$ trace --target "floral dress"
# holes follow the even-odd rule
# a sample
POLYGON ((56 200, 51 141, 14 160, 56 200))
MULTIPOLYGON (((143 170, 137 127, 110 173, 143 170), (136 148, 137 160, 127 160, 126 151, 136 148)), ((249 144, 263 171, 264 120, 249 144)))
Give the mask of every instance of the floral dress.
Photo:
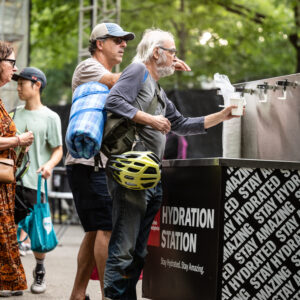
MULTIPOLYGON (((9 184, 0 183, 0 290, 9 290, 11 291, 27 289, 26 279, 24 269, 21 262, 18 246, 15 222, 14 221, 14 215, 15 183, 9 184)), ((9 116, 4 107, 0 99, 0 137, 10 137, 15 136, 16 132, 15 124, 9 116)), ((0 150, 0 157, 8 158, 9 157, 15 159, 16 155, 14 149, 10 149, 6 150, 0 150)))

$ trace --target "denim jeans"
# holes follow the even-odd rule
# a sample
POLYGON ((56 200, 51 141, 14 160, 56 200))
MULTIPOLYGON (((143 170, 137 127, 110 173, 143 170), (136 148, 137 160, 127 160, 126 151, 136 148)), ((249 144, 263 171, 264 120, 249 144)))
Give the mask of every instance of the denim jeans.
POLYGON ((143 267, 145 257, 147 253, 147 243, 151 227, 153 220, 161 205, 162 199, 162 188, 160 183, 154 188, 139 191, 127 189, 118 184, 114 179, 108 177, 107 181, 108 185, 108 189, 113 200, 113 230, 109 245, 108 256, 106 264, 104 279, 104 286, 105 296, 111 299, 133 300, 137 299, 136 294, 136 285, 143 267))

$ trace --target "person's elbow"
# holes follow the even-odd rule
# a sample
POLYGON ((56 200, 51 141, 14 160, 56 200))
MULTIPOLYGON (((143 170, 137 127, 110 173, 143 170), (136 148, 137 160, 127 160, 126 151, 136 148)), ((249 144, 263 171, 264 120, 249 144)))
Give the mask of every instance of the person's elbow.
POLYGON ((105 84, 110 90, 113 87, 120 77, 120 74, 122 73, 111 73, 103 75, 100 81, 100 83, 105 84))

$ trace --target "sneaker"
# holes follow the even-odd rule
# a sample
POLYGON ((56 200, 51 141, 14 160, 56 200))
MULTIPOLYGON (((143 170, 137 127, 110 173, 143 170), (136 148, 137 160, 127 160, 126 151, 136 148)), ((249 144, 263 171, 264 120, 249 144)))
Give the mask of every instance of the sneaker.
POLYGON ((46 290, 45 276, 45 272, 44 270, 36 272, 34 268, 33 272, 34 282, 31 286, 31 292, 37 294, 44 293, 46 290))
POLYGON ((19 243, 19 251, 20 255, 24 257, 25 255, 26 257, 26 249, 24 244, 23 243, 19 243))
POLYGON ((29 243, 22 243, 25 249, 27 255, 28 254, 33 254, 32 250, 31 249, 31 244, 29 243))
POLYGON ((0 293, 0 297, 10 297, 12 295, 12 291, 8 290, 1 290, 0 293))

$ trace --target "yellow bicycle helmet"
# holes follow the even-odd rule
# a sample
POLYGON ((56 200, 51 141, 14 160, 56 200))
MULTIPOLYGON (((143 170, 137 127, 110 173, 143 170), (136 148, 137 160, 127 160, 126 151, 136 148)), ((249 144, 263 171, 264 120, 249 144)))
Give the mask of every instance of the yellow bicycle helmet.
POLYGON ((148 151, 131 151, 118 155, 112 155, 110 159, 108 164, 108 168, 115 180, 121 185, 129 189, 138 190, 148 189, 155 187, 160 180, 161 176, 160 167, 160 161, 158 157, 152 152, 148 151))

